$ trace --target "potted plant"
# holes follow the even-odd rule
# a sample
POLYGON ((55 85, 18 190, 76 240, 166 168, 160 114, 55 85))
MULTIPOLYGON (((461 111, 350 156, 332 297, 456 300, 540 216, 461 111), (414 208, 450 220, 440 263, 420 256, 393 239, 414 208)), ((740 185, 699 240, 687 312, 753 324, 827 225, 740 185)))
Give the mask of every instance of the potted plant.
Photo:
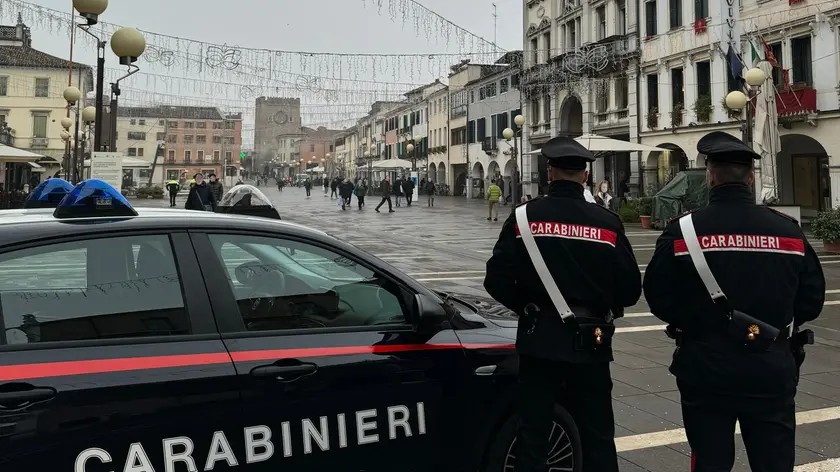
POLYGON ((680 103, 675 104, 671 113, 672 126, 675 128, 682 125, 684 106, 680 103))
POLYGON ((840 209, 833 209, 820 212, 811 222, 810 229, 814 236, 820 239, 824 242, 824 251, 831 253, 840 253, 840 209))
POLYGON ((643 229, 651 229, 651 219, 653 203, 653 197, 641 197, 638 201, 638 212, 640 221, 643 229))
POLYGON ((619 211, 618 213, 620 218, 623 223, 638 223, 640 220, 638 209, 638 201, 634 200, 628 200, 620 205, 619 211))
POLYGON ((164 195, 164 193, 163 189, 159 186, 153 186, 150 191, 150 194, 153 199, 162 199, 164 195))
POLYGON ((647 117, 647 125, 649 129, 656 129, 658 126, 658 111, 657 107, 650 107, 647 117))
POLYGON ((711 116, 713 109, 710 96, 705 94, 699 96, 695 103, 693 107, 698 122, 710 122, 711 116))

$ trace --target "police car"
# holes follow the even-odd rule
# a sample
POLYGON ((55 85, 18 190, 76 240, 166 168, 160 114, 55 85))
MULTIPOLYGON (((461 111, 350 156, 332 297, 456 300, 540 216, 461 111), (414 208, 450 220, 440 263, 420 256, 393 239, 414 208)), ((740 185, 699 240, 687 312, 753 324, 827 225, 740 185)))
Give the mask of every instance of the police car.
MULTIPOLYGON (((135 209, 112 186, 90 179, 68 189, 55 208, 0 211, 0 439, 0 471, 153 472, 320 470, 351 471, 511 471, 515 438, 515 320, 490 303, 432 291, 381 260, 325 233, 275 219, 166 209, 135 209)), ((552 435, 551 470, 580 470, 580 444, 572 419, 558 403, 552 435)), ((54 192, 33 192, 33 199, 56 200, 54 192)))

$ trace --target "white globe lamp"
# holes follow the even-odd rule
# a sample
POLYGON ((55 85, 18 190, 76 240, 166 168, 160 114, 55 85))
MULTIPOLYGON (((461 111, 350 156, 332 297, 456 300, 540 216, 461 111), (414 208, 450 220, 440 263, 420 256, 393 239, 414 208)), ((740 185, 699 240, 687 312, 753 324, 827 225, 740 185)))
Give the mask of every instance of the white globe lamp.
POLYGON ((406 148, 407 152, 412 153, 414 149, 414 145, 410 143, 406 146, 406 148))
POLYGON ((753 87, 761 86, 766 80, 766 75, 763 70, 757 68, 753 68, 748 70, 745 76, 746 83, 753 87))
POLYGON ((96 108, 92 106, 88 106, 83 109, 81 114, 83 122, 91 122, 95 121, 96 117, 96 108))
POLYGON ((519 127, 523 126, 525 123, 525 119, 523 115, 517 115, 514 119, 514 123, 519 127))
POLYGON ((81 16, 87 19, 88 25, 95 25, 98 21, 98 16, 104 12, 108 5, 108 0, 73 0, 73 7, 81 16))
POLYGON ((63 92, 63 97, 70 105, 74 105, 81 97, 81 93, 79 89, 75 87, 71 86, 66 88, 63 92))
POLYGON ((502 133, 503 137, 507 140, 511 139, 514 135, 514 133, 512 129, 510 128, 505 128, 502 133))
POLYGON ((66 118, 62 118, 60 123, 63 129, 67 130, 72 126, 73 122, 70 118, 64 117, 66 118))
POLYGON ((63 131, 60 132, 60 136, 62 140, 66 142, 67 141, 69 140, 71 136, 69 132, 63 130, 63 131))
POLYGON ((135 62, 144 53, 146 46, 146 42, 144 37, 140 31, 134 28, 124 27, 117 30, 111 37, 110 43, 112 51, 120 58, 120 64, 125 65, 129 65, 135 62))
POLYGON ((747 101, 747 97, 743 92, 739 91, 732 91, 726 96, 725 101, 727 107, 733 110, 742 110, 746 105, 747 101))

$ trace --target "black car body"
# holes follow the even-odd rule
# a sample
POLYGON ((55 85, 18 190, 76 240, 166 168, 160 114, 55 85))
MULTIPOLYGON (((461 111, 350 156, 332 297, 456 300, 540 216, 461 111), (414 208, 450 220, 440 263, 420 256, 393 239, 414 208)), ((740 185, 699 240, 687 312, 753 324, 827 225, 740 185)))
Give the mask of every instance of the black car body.
MULTIPOLYGON (((281 221, 199 212, 140 209, 138 217, 55 219, 49 211, 0 212, 0 433, 0 471, 113 471, 308 470, 367 471, 504 470, 514 432, 515 320, 488 302, 435 293, 381 260, 321 232, 281 221)), ((561 452, 563 462, 579 466, 576 431, 559 406, 556 422, 570 434, 561 452)))

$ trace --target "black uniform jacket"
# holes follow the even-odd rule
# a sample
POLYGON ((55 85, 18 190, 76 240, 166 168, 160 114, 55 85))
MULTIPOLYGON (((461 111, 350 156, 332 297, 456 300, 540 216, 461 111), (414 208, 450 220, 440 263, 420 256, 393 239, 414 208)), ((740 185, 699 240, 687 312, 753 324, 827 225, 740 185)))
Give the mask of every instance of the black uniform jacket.
MULTIPOLYGON (((528 219, 538 247, 558 287, 571 308, 584 307, 594 314, 607 315, 611 309, 629 307, 637 302, 641 294, 641 277, 637 263, 621 222, 615 213, 585 201, 581 185, 570 181, 555 181, 550 184, 548 195, 526 203, 528 219)), ((575 350, 573 332, 562 322, 532 264, 519 234, 515 217, 512 213, 505 223, 487 266, 484 287, 493 298, 518 314, 520 318, 517 339, 517 349, 521 354, 571 362, 596 362, 613 360, 611 349, 601 349, 597 352, 575 350), (541 310, 537 316, 525 316, 524 309, 528 303, 535 303, 541 310)))
MULTIPOLYGON (((779 328, 786 335, 786 326, 795 320, 795 326, 814 320, 821 312, 824 300, 825 282, 819 260, 796 221, 767 207, 755 205, 755 198, 745 185, 729 184, 711 189, 708 206, 692 213, 696 233, 711 271, 728 300, 731 307, 779 328)), ((713 304, 689 256, 677 218, 670 222, 657 242, 655 253, 645 272, 644 287, 645 297, 653 315, 683 331, 683 341, 674 356, 671 371, 682 385, 719 393, 769 398, 795 390, 796 367, 790 351, 782 342, 773 349, 759 353, 748 350, 744 344, 726 331, 727 320, 723 310, 713 304)))

